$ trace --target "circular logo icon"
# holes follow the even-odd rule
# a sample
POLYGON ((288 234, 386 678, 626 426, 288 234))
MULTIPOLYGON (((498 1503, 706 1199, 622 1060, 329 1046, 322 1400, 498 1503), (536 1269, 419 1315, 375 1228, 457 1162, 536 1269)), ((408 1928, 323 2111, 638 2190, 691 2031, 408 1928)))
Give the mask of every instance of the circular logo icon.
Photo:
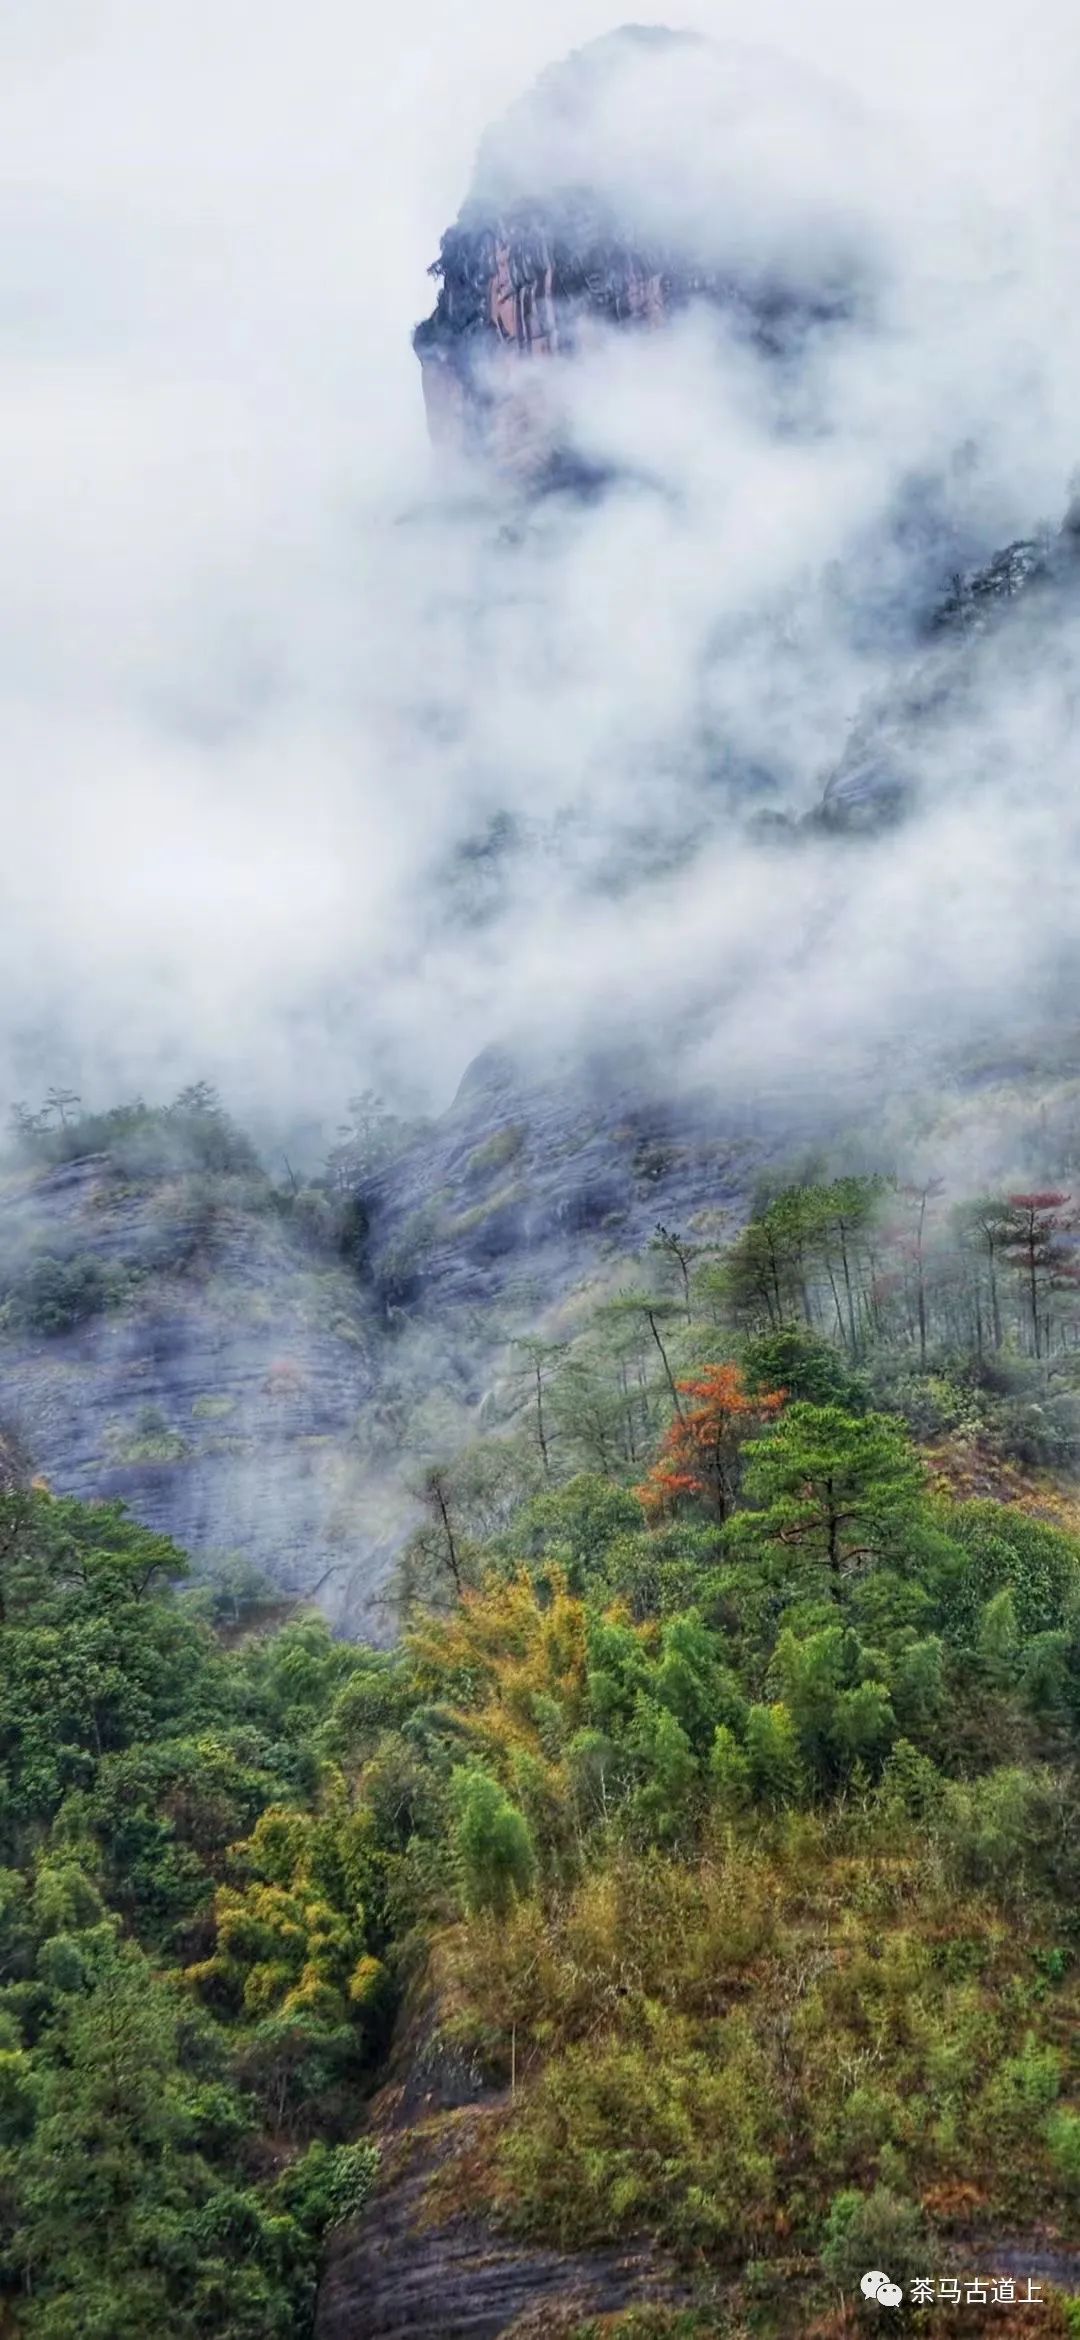
POLYGON ((901 2304, 903 2296, 902 2287, 894 2283, 883 2270, 869 2270, 861 2279, 860 2288, 864 2297, 883 2307, 894 2307, 901 2304))

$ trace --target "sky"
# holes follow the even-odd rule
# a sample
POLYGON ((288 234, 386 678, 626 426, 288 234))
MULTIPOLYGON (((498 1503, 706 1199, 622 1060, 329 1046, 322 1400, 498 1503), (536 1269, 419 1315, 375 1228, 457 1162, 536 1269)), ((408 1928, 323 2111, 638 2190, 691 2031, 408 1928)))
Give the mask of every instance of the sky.
POLYGON ((601 5, 346 8, 340 1, 8 0, 0 19, 0 729, 3 740, 0 1104, 66 1080, 96 1104, 206 1076, 256 1119, 337 1121, 344 1098, 372 1082, 396 1102, 439 1109, 479 1048, 511 1031, 577 1046, 606 1031, 675 1029, 696 1072, 750 1080, 759 1058, 828 1068, 946 1000, 973 1025, 1025 991, 1042 998, 1073 925, 1073 654, 1064 635, 992 662, 947 733, 920 750, 921 811, 902 833, 856 854, 745 841, 724 774, 768 768, 794 815, 813 804, 860 711, 895 692, 904 661, 880 615, 915 587, 887 540, 887 517, 913 477, 933 477, 959 541, 981 551, 1063 513, 1080 446, 1079 26, 1065 0, 918 0, 902 13, 828 0, 691 7, 669 20, 760 53, 737 67, 728 142, 671 124, 672 170, 689 152, 750 234, 765 217, 796 244, 827 209, 887 258, 882 323, 816 362, 794 424, 746 353, 691 318, 649 348, 601 350, 565 392, 578 444, 652 476, 653 490, 523 521, 508 544, 497 503, 448 480, 429 450, 410 330, 434 297, 425 273, 465 194, 479 140, 548 63, 620 21, 601 5), (493 893, 469 850, 506 816, 515 836, 493 893), (853 99, 851 138, 830 133, 832 87, 853 99))

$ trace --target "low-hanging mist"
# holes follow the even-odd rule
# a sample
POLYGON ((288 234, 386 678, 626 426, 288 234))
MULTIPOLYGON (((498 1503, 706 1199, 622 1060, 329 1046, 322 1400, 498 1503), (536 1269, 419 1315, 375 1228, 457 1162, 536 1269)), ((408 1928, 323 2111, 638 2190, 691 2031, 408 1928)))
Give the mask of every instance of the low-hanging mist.
MULTIPOLYGON (((1058 189, 1069 127, 1044 90, 1005 88, 985 19, 964 102, 1012 130, 1007 154, 944 121, 919 35, 890 116, 843 9, 822 26, 819 70, 779 11, 776 54, 731 43, 731 21, 701 21, 718 46, 639 47, 588 148, 605 204, 659 236, 712 238, 725 267, 850 295, 776 357, 718 306, 692 302, 660 333, 599 335, 559 376, 560 428, 604 487, 532 501, 515 482, 427 449, 410 330, 428 300, 422 275, 467 180, 467 148, 541 61, 478 19, 463 119, 464 67, 418 18, 394 57, 371 50, 388 115, 377 135, 370 86, 348 101, 329 59, 356 38, 328 4, 300 42, 272 35, 247 86, 251 11, 226 10, 217 38, 214 105, 193 33, 137 31, 123 5, 13 32, 18 225, 6 306, 8 473, 0 689, 7 733, 5 973, 0 1088, 31 1096, 59 1077, 95 1098, 205 1073, 267 1128, 320 1119, 365 1080, 412 1106, 444 1103, 476 1050, 505 1036, 558 1049, 610 1039, 683 1045, 690 1075, 746 1085, 762 1063, 827 1085, 897 1044, 1041 1014, 1071 950, 1075 656, 1067 600, 958 654, 963 686, 903 732, 907 819, 858 839, 807 823, 858 724, 888 728, 927 660, 924 626, 952 576, 1063 513, 1076 448, 1078 344, 1061 295, 1074 221, 1058 189), (185 114, 184 154, 153 126, 185 114)), ((583 156, 527 96, 488 141, 480 168, 518 192, 577 178, 583 156)), ((604 28, 582 7, 558 16, 567 45, 604 28)))

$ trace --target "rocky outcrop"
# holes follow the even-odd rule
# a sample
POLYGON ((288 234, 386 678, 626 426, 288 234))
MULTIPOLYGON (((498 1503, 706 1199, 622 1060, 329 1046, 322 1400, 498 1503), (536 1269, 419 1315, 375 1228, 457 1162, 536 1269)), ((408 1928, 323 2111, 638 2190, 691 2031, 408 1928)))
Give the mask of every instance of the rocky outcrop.
POLYGON ((380 2146, 380 2176, 374 2199, 361 2217, 332 2235, 318 2301, 316 2340, 501 2340, 557 2340, 591 2315, 609 2315, 632 2306, 684 2303, 692 2294, 687 2278, 647 2244, 573 2252, 524 2243, 497 2226, 471 2195, 469 2177, 509 2104, 508 2091, 487 2085, 482 2071, 447 2043, 440 2029, 438 1999, 427 1977, 405 2004, 383 2089, 373 2104, 369 2133, 380 2146))
MULTIPOLYGON (((859 121, 849 112, 830 114, 830 92, 788 76, 779 59, 768 59, 765 82, 744 81, 745 60, 696 35, 632 25, 592 43, 550 69, 484 138, 467 200, 440 243, 435 307, 414 333, 432 439, 441 451, 467 451, 530 493, 549 486, 598 489, 614 476, 615 456, 597 454, 603 434, 578 429, 573 365, 613 337, 652 335, 695 307, 722 327, 723 337, 776 362, 760 380, 766 402, 797 376, 800 349, 845 326, 872 329, 886 270, 869 220, 860 217, 859 121), (835 147, 844 226, 783 164, 796 122, 807 132, 807 153, 835 147), (772 121, 773 91, 779 88, 784 135, 755 141, 752 120, 772 121)), ((886 827, 910 805, 938 727, 980 683, 980 652, 1006 616, 1045 605, 1080 574, 1080 497, 1063 529, 1016 540, 985 560, 950 506, 946 483, 922 475, 900 482, 877 614, 874 558, 855 584, 865 624, 881 623, 912 667, 889 698, 860 716, 808 819, 810 829, 862 833, 886 827)), ((798 827, 797 814, 758 809, 751 799, 770 777, 758 773, 735 793, 758 826, 798 827)))
MULTIPOLYGON (((587 353, 611 330, 654 331, 697 301, 723 312, 729 328, 776 352, 787 351, 805 326, 847 314, 850 293, 833 285, 798 284, 736 247, 727 222, 694 201, 657 208, 654 192, 636 172, 631 140, 643 81, 674 64, 692 74, 718 56, 712 45, 689 33, 631 25, 597 41, 548 71, 481 147, 472 189, 457 221, 444 235, 432 273, 440 285, 435 308, 414 333, 432 439, 438 447, 483 453, 502 471, 532 485, 590 484, 591 467, 569 451, 562 433, 558 384, 549 362, 587 353)), ((668 135, 678 141, 679 121, 672 119, 668 135)))
POLYGON ((359 1268, 313 1240, 267 1178, 133 1177, 104 1154, 9 1180, 0 1191, 0 1290, 16 1289, 29 1261, 94 1262, 116 1280, 107 1306, 64 1329, 41 1330, 0 1318, 0 1478, 18 1482, 42 1473, 58 1494, 121 1499, 210 1570, 238 1556, 267 1577, 286 1602, 316 1602, 342 1632, 384 1640, 396 1629, 391 1590, 397 1556, 418 1515, 414 1491, 425 1463, 506 1420, 516 1340, 553 1326, 589 1284, 615 1289, 638 1278, 630 1263, 662 1223, 702 1241, 739 1227, 764 1172, 782 1173, 801 1149, 826 1149, 845 1119, 864 1121, 867 1101, 856 1069, 823 1094, 810 1069, 803 1095, 790 1081, 739 1099, 677 1088, 662 1060, 612 1048, 595 1058, 539 1061, 492 1049, 475 1061, 450 1108, 363 1182, 368 1243, 359 1268))
MULTIPOLYGON (((380 2173, 373 2199, 360 2217, 332 2233, 319 2293, 315 2340, 553 2340, 576 2333, 583 2321, 648 2308, 694 2309, 694 2331, 743 2329, 744 2270, 738 2261, 688 2268, 646 2240, 576 2252, 519 2240, 496 2220, 485 2200, 484 2173, 498 2129, 510 2111, 510 2095, 447 2037, 436 1979, 429 1968, 408 1992, 391 2050, 385 2081, 372 2106, 367 2132, 380 2148, 380 2173)), ((994 2237, 959 2224, 940 2239, 940 2264, 1041 2281, 1074 2295, 1080 2288, 1080 2252, 1051 2228, 994 2237)), ((819 2271, 813 2258, 776 2258, 771 2269, 791 2308, 785 2332, 801 2330, 819 2271)))
POLYGON ((764 1085, 736 1105, 714 1091, 665 1093, 664 1064, 612 1046, 589 1054, 532 1062, 492 1047, 471 1066, 450 1109, 364 1193, 371 1220, 371 1270, 385 1307, 421 1321, 425 1315, 482 1326, 490 1342, 505 1336, 517 1312, 541 1312, 600 1266, 645 1248, 659 1219, 684 1227, 710 1211, 737 1222, 764 1166, 819 1136, 839 1109, 835 1095, 826 1106, 813 1085, 772 1097, 764 1085))
POLYGON ((8 1180, 0 1195, 0 1275, 8 1292, 38 1291, 26 1279, 45 1262, 71 1279, 96 1272, 108 1301, 68 1323, 50 1294, 12 1309, 0 1346, 0 1446, 12 1469, 41 1472, 57 1492, 91 1500, 118 1497, 207 1565, 242 1558, 266 1574, 286 1598, 317 1599, 330 1615, 368 1619, 368 1596, 388 1564, 395 1533, 374 1523, 356 1445, 357 1421, 373 1391, 373 1329, 361 1286, 338 1262, 314 1249, 278 1207, 268 1180, 197 1176, 132 1178, 105 1155, 8 1180))
POLYGON ((812 824, 836 831, 877 831, 899 817, 918 796, 920 764, 947 722, 957 723, 1002 672, 1002 660, 1026 656, 1025 628, 1045 629, 1048 641, 1056 624, 1073 619, 1080 586, 1080 499, 1075 501, 1060 529, 1010 543, 986 562, 956 575, 930 617, 926 652, 890 702, 869 707, 854 726, 842 758, 828 780, 812 824))
POLYGON ((286 1600, 315 1601, 341 1630, 382 1640, 394 1627, 387 1591, 397 1553, 415 1517, 414 1483, 428 1450, 425 1409, 436 1406, 440 1438, 468 1439, 514 1335, 526 1331, 573 1285, 647 1242, 660 1216, 679 1224, 708 1207, 740 1215, 762 1160, 791 1139, 794 1107, 772 1117, 761 1101, 733 1119, 713 1098, 654 1102, 662 1083, 644 1067, 618 1060, 530 1068, 493 1049, 475 1063, 450 1111, 407 1145, 363 1191, 371 1234, 360 1270, 311 1237, 264 1176, 134 1176, 106 1153, 9 1178, 0 1195, 0 1395, 0 1479, 43 1475, 56 1492, 91 1500, 119 1497, 211 1571, 238 1557, 263 1573, 286 1600), (66 1278, 92 1270, 103 1288, 92 1311, 50 1321, 40 1293, 32 1311, 18 1301, 36 1264, 53 1263, 66 1278))
POLYGON ((682 2302, 689 2288, 647 2250, 613 2247, 580 2254, 518 2243, 476 2215, 438 2213, 428 2195, 447 2159, 476 2150, 485 2115, 479 2111, 448 2116, 411 2135, 384 2154, 384 2179, 364 2219, 333 2237, 319 2301, 315 2340, 498 2340, 502 2334, 548 2340, 575 2330, 588 2316, 613 2314, 628 2307, 682 2302))

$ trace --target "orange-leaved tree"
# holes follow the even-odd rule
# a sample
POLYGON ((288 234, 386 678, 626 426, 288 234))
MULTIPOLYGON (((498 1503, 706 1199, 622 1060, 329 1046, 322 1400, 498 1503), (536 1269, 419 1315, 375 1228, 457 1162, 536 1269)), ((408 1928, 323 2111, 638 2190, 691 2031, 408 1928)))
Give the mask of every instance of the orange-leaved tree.
POLYGON ((782 1391, 748 1392, 740 1368, 730 1363, 705 1366, 698 1376, 678 1382, 679 1392, 692 1401, 669 1425, 656 1463, 636 1492, 650 1516, 663 1516, 687 1498, 703 1504, 714 1516, 724 1520, 733 1509, 738 1487, 740 1450, 743 1442, 781 1409, 786 1393, 782 1391))

